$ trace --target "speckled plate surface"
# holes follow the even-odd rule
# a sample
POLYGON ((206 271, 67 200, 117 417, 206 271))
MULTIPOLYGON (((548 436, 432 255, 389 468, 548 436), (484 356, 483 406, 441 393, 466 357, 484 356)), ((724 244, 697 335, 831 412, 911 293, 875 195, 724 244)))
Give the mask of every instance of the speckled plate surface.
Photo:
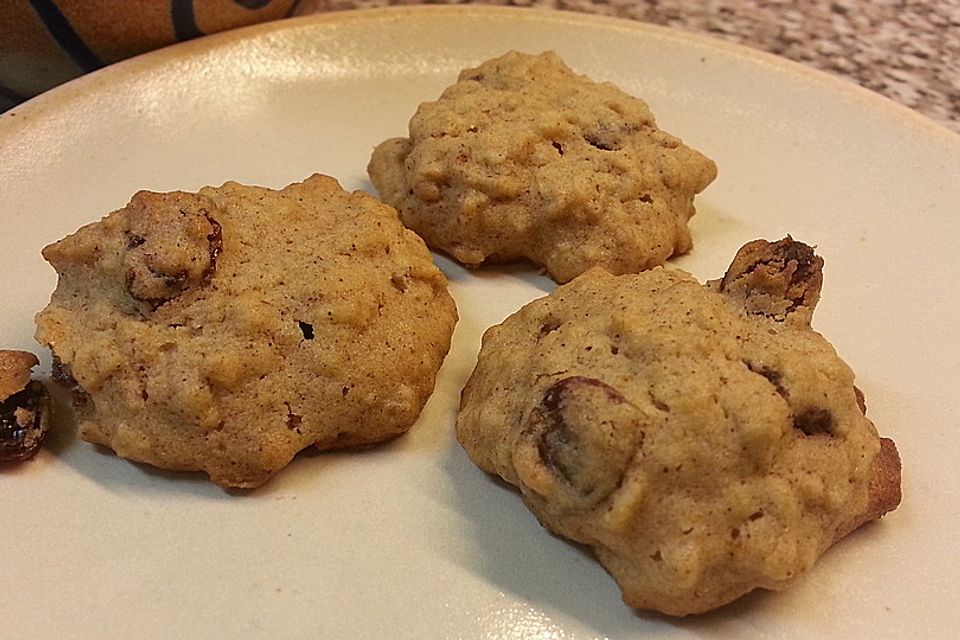
POLYGON ((0 468, 3 637, 350 638, 953 637, 960 568, 954 542, 960 525, 956 416, 960 414, 960 336, 957 332, 960 229, 960 137, 864 90, 782 60, 704 38, 627 22, 527 10, 451 7, 331 14, 271 24, 191 42, 116 65, 42 96, 0 117, 0 254, 2 258, 0 344, 34 350, 32 315, 46 304, 56 276, 39 256, 40 248, 121 205, 138 189, 192 189, 230 179, 277 187, 319 171, 337 176, 347 188, 369 189, 364 167, 375 143, 402 132, 417 103, 433 98, 464 68, 513 48, 534 52, 555 48, 577 71, 616 83, 649 101, 662 126, 717 160, 721 176, 699 199, 693 253, 673 262, 704 279, 719 275, 740 244, 757 237, 793 236, 817 245, 826 262, 824 293, 815 323, 856 371, 878 430, 897 441, 904 461, 905 501, 898 511, 842 541, 786 593, 753 595, 714 614, 678 621, 626 609, 613 582, 588 554, 544 532, 512 491, 473 468, 454 440, 453 426, 459 390, 472 368, 483 329, 551 288, 549 281, 520 267, 467 273, 441 258, 462 315, 434 396, 413 431, 399 441, 362 453, 304 454, 265 487, 246 494, 227 494, 196 474, 165 473, 124 461, 79 440, 66 424, 32 463, 0 468))

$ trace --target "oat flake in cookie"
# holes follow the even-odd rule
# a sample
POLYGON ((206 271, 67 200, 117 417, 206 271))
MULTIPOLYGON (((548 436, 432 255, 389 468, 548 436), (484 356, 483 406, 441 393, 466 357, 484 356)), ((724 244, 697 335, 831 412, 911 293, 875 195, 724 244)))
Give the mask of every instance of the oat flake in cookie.
POLYGON ((540 522, 553 532, 592 547, 601 563, 620 585, 626 604, 676 615, 700 613, 721 606, 757 588, 782 589, 807 570, 826 549, 853 529, 895 508, 900 500, 900 462, 892 441, 880 438, 866 414, 852 371, 809 323, 820 290, 822 262, 808 246, 788 239, 774 243, 756 241, 742 248, 723 279, 704 286, 682 271, 660 269, 616 277, 596 268, 528 305, 486 333, 477 365, 463 392, 457 427, 459 440, 478 467, 515 485, 540 522))
POLYGON ((458 82, 445 90, 439 100, 422 104, 409 124, 409 137, 386 140, 376 148, 368 167, 372 183, 386 202, 397 208, 404 223, 422 236, 431 247, 445 252, 467 266, 525 258, 544 266, 554 280, 564 283, 595 265, 614 273, 637 272, 663 263, 669 256, 686 252, 693 246, 687 223, 694 213, 693 198, 717 176, 715 163, 659 128, 646 104, 609 83, 597 83, 570 70, 554 52, 535 55, 512 52, 460 73, 458 82))
POLYGON ((81 437, 112 448, 118 455, 168 469, 202 470, 224 487, 255 487, 288 464, 297 452, 312 445, 324 449, 367 445, 397 436, 411 427, 431 392, 458 316, 446 282, 421 240, 401 225, 394 211, 362 192, 346 193, 333 178, 318 175, 278 191, 232 183, 194 193, 137 193, 127 206, 44 249, 43 254, 61 276, 50 303, 37 317, 37 339, 53 351, 57 378, 73 387, 81 437))

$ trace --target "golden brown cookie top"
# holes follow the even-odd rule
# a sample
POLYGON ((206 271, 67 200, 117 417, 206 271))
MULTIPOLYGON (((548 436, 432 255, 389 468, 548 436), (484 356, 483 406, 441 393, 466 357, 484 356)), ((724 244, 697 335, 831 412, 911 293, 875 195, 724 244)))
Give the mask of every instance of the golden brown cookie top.
POLYGON ((628 605, 682 615, 710 610, 756 588, 780 589, 808 569, 824 550, 856 526, 895 507, 899 501, 899 462, 893 445, 884 446, 860 406, 853 372, 808 322, 820 288, 820 261, 807 246, 787 239, 778 243, 752 243, 733 262, 723 285, 704 286, 682 271, 661 269, 616 277, 597 268, 531 303, 486 333, 476 368, 463 392, 457 437, 476 464, 518 486, 540 521, 553 531, 590 546, 619 583, 628 605))
POLYGON ((229 183, 195 193, 136 193, 128 205, 45 249, 43 254, 61 276, 49 306, 38 315, 37 340, 53 349, 58 378, 74 389, 82 438, 114 448, 119 455, 170 469, 199 469, 224 486, 251 487, 263 483, 306 446, 328 448, 366 445, 399 435, 412 425, 431 392, 436 373, 447 351, 457 313, 444 278, 421 239, 401 225, 394 210, 362 192, 347 193, 333 178, 317 175, 279 190, 229 183))
POLYGON ((596 265, 615 273, 635 272, 661 264, 672 255, 688 251, 692 244, 686 221, 694 214, 693 198, 716 177, 716 165, 709 159, 658 128, 646 104, 609 83, 598 83, 573 72, 553 51, 537 55, 511 52, 460 73, 459 79, 435 101, 422 103, 410 122, 409 137, 389 139, 377 147, 367 169, 382 199, 397 208, 405 224, 418 232, 431 247, 444 251, 468 266, 526 258, 546 268, 552 278, 562 283, 596 265))

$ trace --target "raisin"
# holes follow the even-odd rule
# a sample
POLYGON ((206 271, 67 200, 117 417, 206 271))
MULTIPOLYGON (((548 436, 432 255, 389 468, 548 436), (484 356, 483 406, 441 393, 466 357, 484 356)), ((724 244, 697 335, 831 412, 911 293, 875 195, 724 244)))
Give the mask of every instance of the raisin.
POLYGON ((303 336, 305 340, 313 340, 315 336, 314 328, 312 324, 302 321, 298 321, 298 325, 303 336))
POLYGON ((547 335, 555 331, 560 327, 562 323, 558 319, 552 318, 547 318, 541 323, 540 332, 540 336, 542 337, 547 335))
POLYGON ((23 390, 10 396, 0 403, 0 461, 22 461, 33 457, 39 449, 48 431, 47 415, 49 400, 46 388, 40 381, 32 380, 23 390))
POLYGON ((90 399, 90 395, 77 381, 73 375, 70 366, 62 361, 54 352, 53 355, 52 368, 51 375, 52 379, 62 387, 70 391, 72 402, 75 408, 79 408, 86 404, 90 399))
POLYGON ((608 125, 603 124, 599 124, 594 130, 585 132, 583 135, 585 141, 591 146, 599 150, 606 151, 612 151, 620 149, 621 146, 620 133, 608 125))
POLYGON ((832 431, 834 427, 834 419, 832 414, 829 410, 821 408, 812 408, 804 411, 794 417, 794 427, 800 430, 804 435, 811 436, 823 434, 828 435, 832 435, 832 431))
POLYGON ((767 379, 781 397, 787 398, 789 394, 785 387, 781 384, 782 374, 777 370, 761 365, 757 365, 751 362, 743 361, 750 371, 767 379))
POLYGON ((523 435, 536 448, 541 466, 550 472, 568 499, 568 506, 587 508, 594 506, 617 488, 629 463, 643 439, 637 408, 615 389, 600 380, 582 376, 571 376, 557 382, 547 389, 539 405, 531 413, 523 435))
POLYGON ((620 150, 623 146, 624 138, 637 130, 637 125, 624 123, 620 124, 614 124, 601 122, 583 133, 584 140, 591 146, 602 151, 613 151, 620 150))
POLYGON ((204 285, 211 279, 222 244, 222 227, 210 214, 216 210, 216 203, 203 196, 181 192, 155 193, 143 192, 136 193, 127 207, 126 248, 122 257, 126 289, 134 299, 146 303, 154 309, 192 288, 204 285))
POLYGON ((719 291, 741 304, 748 314, 762 315, 776 321, 783 321, 792 316, 808 324, 818 301, 822 284, 822 259, 816 255, 812 247, 788 237, 773 243, 760 239, 744 245, 738 252, 727 271, 719 282, 719 291))

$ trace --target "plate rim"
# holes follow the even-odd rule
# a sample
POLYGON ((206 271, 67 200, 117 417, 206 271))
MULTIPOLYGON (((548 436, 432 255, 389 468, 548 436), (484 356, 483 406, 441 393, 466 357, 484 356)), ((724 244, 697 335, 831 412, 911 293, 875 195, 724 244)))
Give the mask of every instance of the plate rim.
POLYGON ((546 20, 567 25, 591 25, 676 41, 684 41, 720 51, 730 56, 770 68, 811 85, 817 85, 869 108, 881 111, 885 117, 936 139, 942 144, 954 147, 960 154, 960 134, 916 110, 860 85, 851 79, 747 45, 728 41, 706 34, 621 17, 586 13, 563 9, 493 5, 391 5, 322 12, 275 20, 224 31, 173 44, 125 59, 68 81, 13 107, 0 115, 0 140, 47 112, 57 110, 62 105, 96 90, 98 84, 111 84, 114 78, 143 72, 170 59, 203 54, 223 46, 280 32, 320 25, 411 19, 445 19, 453 16, 486 19, 492 17, 540 21, 546 20))

